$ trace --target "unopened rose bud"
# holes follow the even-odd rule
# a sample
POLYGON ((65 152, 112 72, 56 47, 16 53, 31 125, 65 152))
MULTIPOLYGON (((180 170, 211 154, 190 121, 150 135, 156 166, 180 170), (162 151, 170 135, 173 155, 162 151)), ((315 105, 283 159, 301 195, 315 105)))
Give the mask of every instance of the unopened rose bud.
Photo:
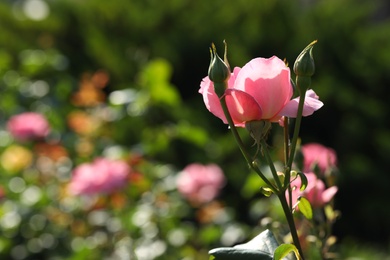
POLYGON ((230 69, 230 67, 226 57, 227 53, 227 47, 226 42, 224 42, 225 46, 225 49, 224 60, 221 59, 217 53, 215 45, 213 43, 210 51, 211 55, 211 59, 209 68, 208 73, 209 78, 214 84, 215 90, 218 96, 222 96, 226 88, 227 81, 229 80, 231 74, 230 69))
POLYGON ((317 41, 314 41, 308 45, 299 55, 295 61, 293 69, 294 69, 294 73, 298 76, 305 76, 310 77, 314 74, 315 70, 315 66, 312 51, 312 49, 317 41))
POLYGON ((317 41, 314 41, 308 45, 299 55, 296 60, 294 64, 293 70, 296 75, 296 83, 298 90, 302 93, 303 93, 310 87, 311 81, 311 76, 314 74, 315 70, 315 65, 312 52, 314 45, 317 41))

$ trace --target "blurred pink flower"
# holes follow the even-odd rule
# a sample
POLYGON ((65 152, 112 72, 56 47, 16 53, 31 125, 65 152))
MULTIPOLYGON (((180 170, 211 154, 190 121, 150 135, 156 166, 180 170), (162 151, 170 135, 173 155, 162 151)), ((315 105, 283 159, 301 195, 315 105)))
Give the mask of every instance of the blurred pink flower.
MULTIPOLYGON (((296 117, 299 98, 291 100, 293 93, 290 76, 290 69, 286 66, 284 62, 275 56, 268 59, 264 58, 255 58, 245 65, 242 69, 238 67, 234 68, 233 72, 228 82, 228 87, 225 92, 225 97, 227 105, 235 126, 240 127, 244 127, 246 122, 260 120, 267 120, 272 122, 276 122, 283 116, 296 117)), ((213 82, 206 76, 201 83, 199 93, 203 94, 203 99, 207 109, 216 116, 223 120, 226 125, 227 121, 220 105, 219 99, 214 90, 213 82)), ((310 115, 315 111, 322 107, 323 104, 313 90, 309 90, 306 94, 305 104, 303 113, 304 117, 310 115)))
POLYGON ((195 204, 199 204, 208 202, 214 199, 218 194, 220 190, 225 183, 225 178, 223 172, 220 167, 215 164, 204 165, 196 163, 194 163, 185 167, 179 174, 177 180, 177 185, 179 192, 187 198, 187 199, 195 204))
MULTIPOLYGON (((301 185, 301 181, 299 177, 292 182, 291 185, 293 187, 292 194, 292 205, 296 204, 298 197, 303 196, 309 201, 313 208, 317 208, 322 207, 332 199, 336 193, 338 189, 335 185, 326 189, 325 185, 323 181, 317 178, 317 176, 313 173, 305 173, 308 180, 308 185, 304 191, 300 191, 301 185)), ((286 196, 288 196, 287 194, 286 192, 286 196)))
POLYGON ((7 128, 8 130, 14 138, 20 141, 24 141, 38 139, 42 138, 48 135, 50 131, 50 127, 48 122, 44 116, 40 114, 33 112, 24 112, 26 113, 19 114, 11 117, 7 124, 7 128))
POLYGON ((329 170, 336 167, 337 162, 337 158, 336 153, 333 149, 329 148, 317 143, 309 143, 302 146, 301 150, 304 157, 304 165, 303 172, 311 172, 317 165, 322 174, 329 170))
POLYGON ((4 199, 6 197, 6 193, 4 187, 2 186, 0 186, 0 200, 4 199))
POLYGON ((129 165, 123 161, 117 160, 112 160, 104 158, 97 158, 91 163, 85 163, 78 166, 74 169, 71 181, 67 189, 74 195, 85 194, 111 193, 120 188, 126 185, 128 176, 131 170, 129 165))

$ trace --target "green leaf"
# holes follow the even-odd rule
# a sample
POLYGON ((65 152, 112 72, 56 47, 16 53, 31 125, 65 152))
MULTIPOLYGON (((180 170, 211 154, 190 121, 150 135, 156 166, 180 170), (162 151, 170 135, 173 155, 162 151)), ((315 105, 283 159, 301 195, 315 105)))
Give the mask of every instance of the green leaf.
POLYGON ((216 248, 209 251, 209 254, 215 257, 214 259, 217 260, 243 260, 241 259, 250 260, 272 260, 272 255, 266 252, 259 250, 247 249, 243 249, 231 247, 222 247, 220 248, 216 248))
POLYGON ((312 207, 311 207, 310 203, 307 199, 303 197, 299 197, 298 199, 299 203, 298 206, 300 211, 304 216, 306 218, 310 220, 312 219, 313 215, 312 207))
POLYGON ((275 250, 279 245, 271 231, 267 229, 246 243, 237 245, 236 244, 235 248, 247 249, 258 250, 266 252, 272 255, 275 250))
POLYGON ((177 89, 170 82, 170 78, 172 74, 172 68, 171 64, 167 61, 163 59, 156 59, 149 62, 140 75, 140 84, 145 88, 149 90, 152 101, 156 103, 173 106, 178 106, 181 101, 179 93, 177 89))
POLYGON ((206 145, 209 140, 209 138, 208 134, 203 128, 192 125, 186 121, 185 122, 184 120, 179 122, 176 126, 176 128, 177 136, 184 140, 188 141, 199 146, 203 146, 206 145))
POLYGON ((272 259, 273 252, 275 251, 279 244, 277 242, 272 232, 268 230, 265 230, 247 243, 243 244, 236 245, 235 247, 228 247, 216 248, 209 251, 209 254, 215 256, 215 260, 239 260, 243 259, 248 260, 252 260, 272 259))
POLYGON ((292 252, 294 253, 297 258, 297 259, 301 259, 299 255, 299 253, 295 245, 291 244, 282 244, 275 250, 274 255, 274 260, 280 260, 282 259, 292 252))

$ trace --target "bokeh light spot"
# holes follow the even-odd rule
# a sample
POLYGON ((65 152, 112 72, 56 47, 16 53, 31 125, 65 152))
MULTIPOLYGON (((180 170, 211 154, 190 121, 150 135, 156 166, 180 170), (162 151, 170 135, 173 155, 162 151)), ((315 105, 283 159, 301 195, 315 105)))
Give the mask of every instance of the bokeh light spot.
POLYGON ((24 3, 23 8, 23 10, 25 15, 32 20, 41 21, 39 20, 44 20, 48 16, 50 12, 49 7, 47 3, 41 0, 28 0, 24 3))
POLYGON ((18 177, 15 177, 11 179, 9 183, 9 188, 12 192, 16 193, 20 193, 24 191, 26 187, 26 183, 25 182, 22 178, 18 177))

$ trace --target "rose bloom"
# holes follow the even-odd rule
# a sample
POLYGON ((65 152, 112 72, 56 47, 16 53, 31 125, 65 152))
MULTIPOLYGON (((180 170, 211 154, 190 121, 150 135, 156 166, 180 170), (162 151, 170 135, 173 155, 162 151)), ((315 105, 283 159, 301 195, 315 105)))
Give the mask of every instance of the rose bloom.
MULTIPOLYGON (((313 208, 318 208, 322 207, 326 204, 329 203, 336 193, 338 189, 336 186, 331 186, 333 187, 326 188, 324 182, 318 178, 314 173, 305 173, 308 181, 308 184, 305 190, 303 191, 300 190, 301 185, 301 181, 299 177, 292 182, 291 185, 293 187, 292 194, 292 205, 296 204, 298 197, 302 196, 306 198, 310 203, 313 208)), ((286 191, 287 198, 288 196, 286 191)))
POLYGON ((26 113, 19 114, 11 117, 7 124, 7 128, 8 130, 14 138, 20 141, 24 141, 44 138, 48 135, 50 131, 50 127, 48 122, 44 116, 40 114, 33 112, 24 112, 26 113))
MULTIPOLYGON (((284 62, 275 56, 268 59, 264 58, 257 58, 253 59, 241 68, 235 67, 228 81, 228 87, 225 92, 225 98, 228 109, 234 123, 238 127, 244 127, 246 122, 252 121, 265 120, 272 122, 278 122, 283 116, 296 117, 297 113, 299 98, 291 100, 293 93, 293 89, 290 77, 290 69, 286 66, 284 62)), ((207 109, 216 116, 223 120, 224 123, 227 124, 219 99, 214 90, 213 82, 206 76, 201 83, 199 93, 203 94, 203 99, 207 109)), ((306 94, 303 116, 308 116, 323 106, 323 104, 313 90, 308 90, 306 94)))
POLYGON ((301 150, 304 157, 304 167, 303 171, 308 172, 312 171, 317 165, 322 174, 323 173, 331 169, 336 167, 337 161, 336 153, 333 149, 329 148, 317 143, 309 143, 302 146, 301 150))
POLYGON ((76 167, 73 171, 72 178, 68 188, 71 194, 77 195, 82 194, 86 195, 90 194, 107 193, 111 193, 124 186, 127 184, 128 176, 131 170, 129 165, 125 162, 120 160, 112 160, 104 158, 97 158, 91 163, 84 163, 76 167))
POLYGON ((223 172, 220 167, 215 164, 204 165, 196 163, 194 163, 185 167, 179 174, 177 178, 177 187, 180 193, 190 201, 195 204, 200 204, 208 202, 214 199, 218 194, 220 190, 225 183, 225 178, 223 172))

